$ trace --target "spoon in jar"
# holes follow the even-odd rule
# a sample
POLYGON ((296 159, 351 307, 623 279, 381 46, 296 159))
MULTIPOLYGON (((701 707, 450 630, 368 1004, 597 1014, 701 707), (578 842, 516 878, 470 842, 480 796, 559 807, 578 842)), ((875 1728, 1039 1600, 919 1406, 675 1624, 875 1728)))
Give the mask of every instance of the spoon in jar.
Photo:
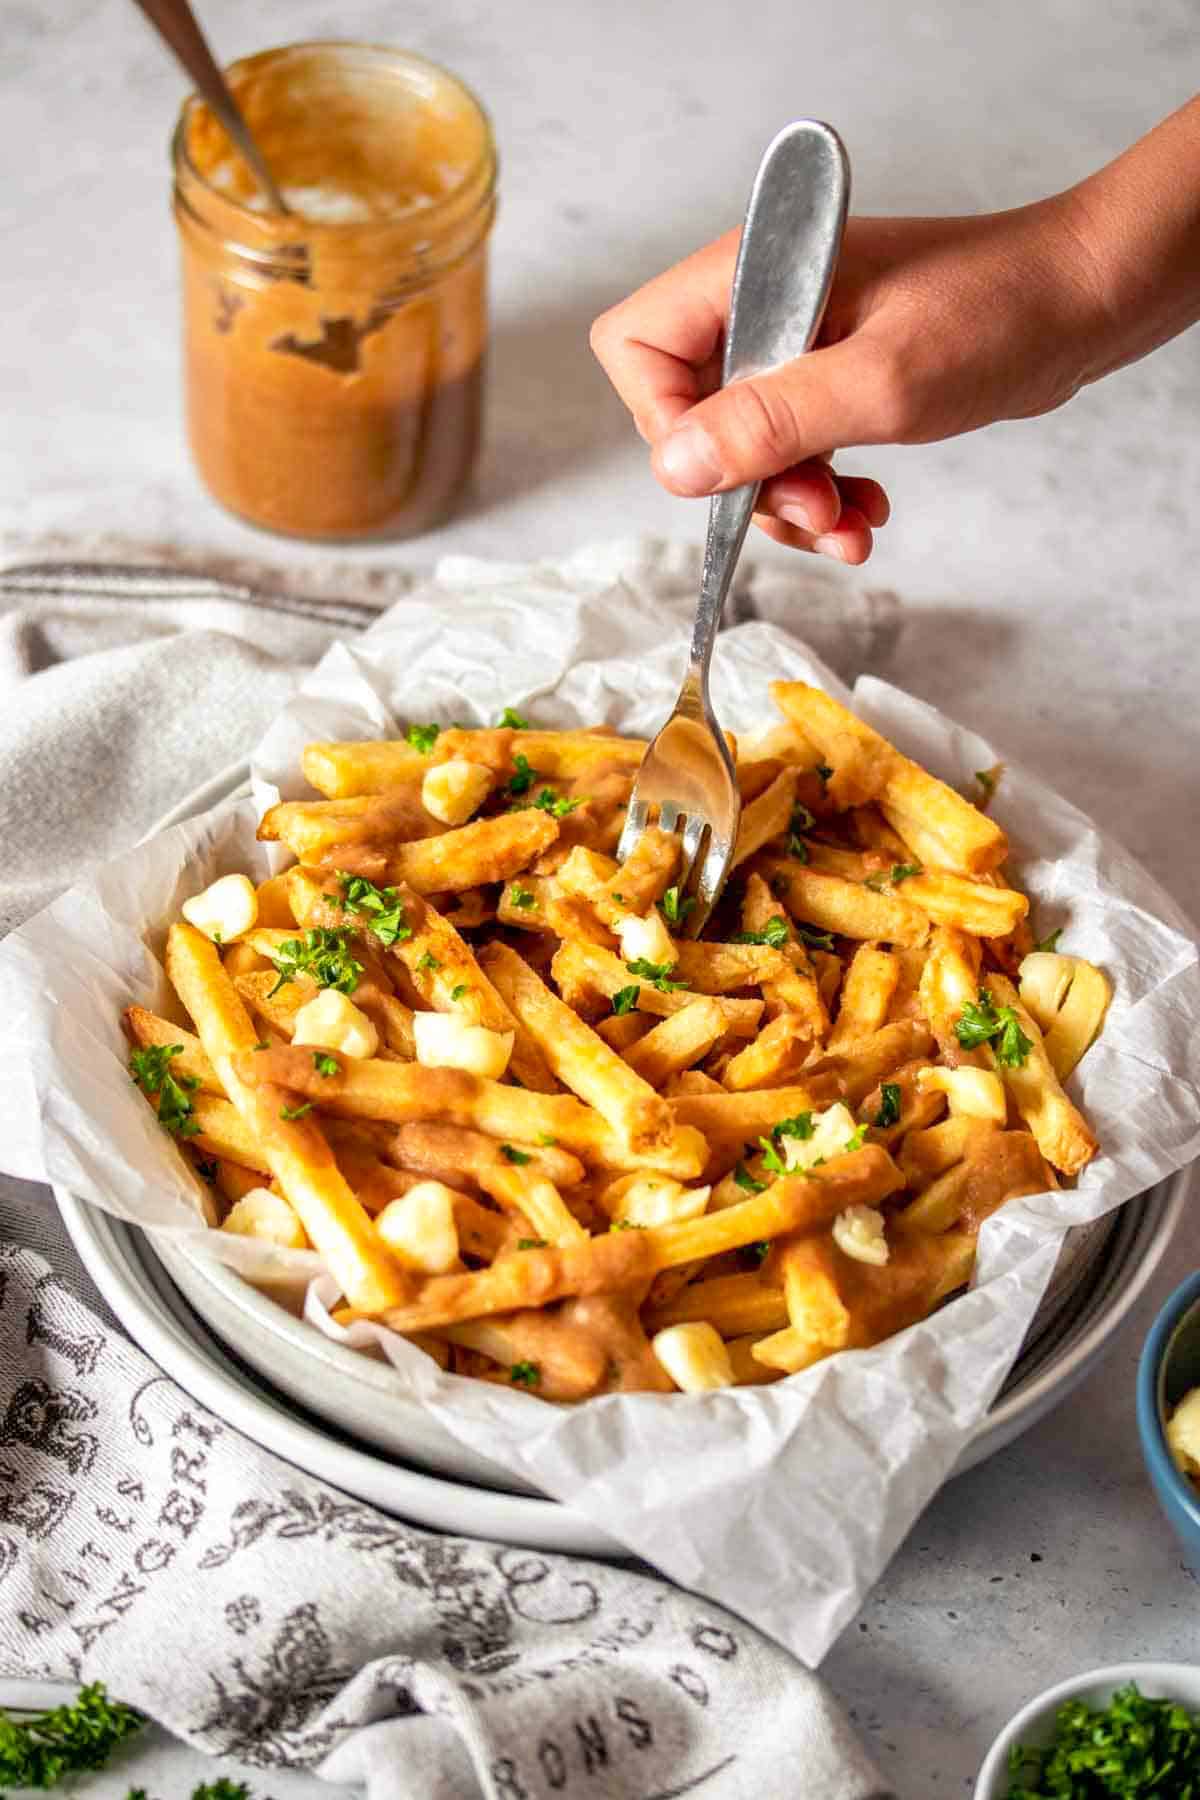
POLYGON ((273 213, 288 215, 292 209, 287 206, 264 158, 253 138, 220 69, 214 59, 187 0, 133 0, 175 55, 238 149, 266 198, 273 213))

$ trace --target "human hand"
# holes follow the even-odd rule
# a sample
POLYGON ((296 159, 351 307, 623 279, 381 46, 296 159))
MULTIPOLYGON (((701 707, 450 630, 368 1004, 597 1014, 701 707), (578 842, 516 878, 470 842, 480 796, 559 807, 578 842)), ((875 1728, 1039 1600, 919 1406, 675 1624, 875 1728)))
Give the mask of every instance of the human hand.
POLYGON ((732 231, 655 279, 595 321, 591 345, 652 451, 652 466, 660 482, 675 495, 697 496, 763 480, 755 522, 778 542, 860 564, 871 554, 873 529, 887 523, 890 503, 877 481, 837 474, 827 460, 840 448, 870 444, 930 442, 1009 418, 1034 416, 1060 405, 1090 378, 1104 302, 1078 204, 1071 193, 1012 211, 962 219, 851 218, 823 326, 813 352, 766 374, 719 389, 723 335, 739 235, 732 231))

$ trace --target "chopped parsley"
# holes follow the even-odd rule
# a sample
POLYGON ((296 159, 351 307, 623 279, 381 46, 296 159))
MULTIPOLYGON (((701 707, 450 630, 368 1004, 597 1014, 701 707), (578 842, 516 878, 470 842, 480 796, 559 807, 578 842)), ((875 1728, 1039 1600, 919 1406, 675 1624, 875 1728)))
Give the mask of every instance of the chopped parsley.
POLYGON ((257 1052, 269 1050, 271 1047, 271 1041, 268 1039, 260 1039, 254 1046, 254 1050, 257 1052))
POLYGON ((513 1165, 522 1166, 528 1164, 532 1159, 530 1154, 516 1149, 512 1144, 502 1143, 499 1151, 506 1161, 513 1165))
POLYGON ((524 717, 511 707, 505 707, 497 723, 497 728, 504 728, 518 730, 530 729, 530 722, 524 717))
POLYGON ((330 1077, 338 1075, 341 1071, 341 1067, 335 1055, 319 1051, 313 1051, 313 1058, 314 1068, 322 1077, 330 1077))
POLYGON ((537 906, 536 897, 533 891, 513 882, 508 891, 508 899, 511 906, 524 910, 537 906))
POLYGON ((1022 1030, 1015 1009, 1011 1007, 995 1007, 990 990, 980 987, 977 1002, 967 1002, 955 1027, 955 1034, 963 1048, 973 1049, 989 1043, 993 1045, 997 1061, 1004 1067, 1019 1067, 1024 1065, 1033 1042, 1022 1030))
POLYGON ((829 765, 824 763, 820 763, 816 766, 815 771, 824 786, 827 784, 834 774, 834 769, 829 765))
POLYGON ((758 1141, 763 1153, 762 1160, 763 1168, 773 1175, 780 1176, 787 1173, 787 1167, 771 1138, 760 1137, 758 1141))
POLYGON ((859 1125, 847 1140, 839 1154, 851 1154, 864 1146, 868 1127, 865 1123, 859 1125))
POLYGON ((536 1141, 539 1146, 548 1147, 554 1147, 557 1143, 556 1137, 552 1134, 543 1132, 538 1134, 536 1141))
POLYGON ((786 920, 780 914, 769 919, 761 931, 735 933, 730 941, 735 944, 762 945, 777 949, 783 948, 789 940, 789 928, 786 920))
POLYGON ((614 892, 612 896, 613 900, 618 904, 624 906, 626 903, 624 895, 620 893, 614 892))
POLYGON ((810 830, 814 827, 816 822, 814 814, 801 803, 796 802, 793 807, 789 828, 792 833, 798 833, 810 830))
MULTIPOLYGON (((809 849, 802 837, 797 832, 793 831, 789 833, 787 846, 789 855, 802 864, 808 864, 811 860, 809 849)), ((786 894, 787 886, 785 877, 783 890, 786 894)))
POLYGON ((548 813, 556 819, 564 818, 583 804, 583 799, 569 799, 555 794, 554 790, 548 786, 542 788, 532 801, 532 806, 548 813))
POLYGON ((24 1789, 47 1789, 58 1786, 68 1775, 103 1768, 118 1745, 145 1725, 141 1715, 121 1702, 109 1700, 103 1683, 97 1682, 82 1688, 74 1701, 18 1720, 0 1711, 0 1786, 24 1789))
POLYGON ((429 950, 421 955, 415 966, 415 972, 435 972, 441 969, 441 963, 429 950))
POLYGON ((354 958, 349 947, 349 928, 318 928, 307 930, 303 937, 284 940, 271 952, 278 978, 270 995, 302 974, 311 977, 321 988, 330 988, 348 995, 356 991, 364 966, 354 958))
POLYGON ((284 1106, 280 1111, 279 1117, 285 1121, 292 1121, 302 1118, 313 1109, 313 1101, 308 1101, 294 1107, 284 1106))
POLYGON ((691 896, 681 899, 679 886, 675 885, 666 889, 659 904, 665 920, 670 925, 680 925, 685 921, 688 913, 693 910, 697 903, 695 898, 691 896))
POLYGON ((457 1002, 471 991, 471 985, 466 983, 454 986, 451 992, 451 998, 452 1002, 457 1002))
POLYGON ((514 1384, 521 1385, 531 1388, 536 1386, 540 1383, 541 1375, 539 1365, 531 1361, 521 1361, 512 1365, 510 1369, 510 1379, 514 1384))
POLYGON ((629 973, 642 977, 661 992, 670 993, 688 988, 689 984, 686 980, 671 980, 672 971, 678 964, 655 964, 644 958, 639 958, 625 964, 629 973))
POLYGON ((538 1237, 518 1239, 516 1248, 521 1251, 546 1247, 548 1240, 538 1237))
POLYGON ((1200 1715, 1174 1700, 1144 1697, 1133 1682, 1115 1692, 1106 1708, 1093 1710, 1083 1699, 1066 1700, 1056 1711, 1054 1740, 1044 1747, 1013 1746, 1009 1754, 1009 1784, 1003 1800, 1040 1800, 1052 1796, 1123 1800, 1194 1800, 1200 1757, 1200 1715))
POLYGON ((514 773, 507 785, 507 791, 514 799, 527 793, 536 776, 527 758, 521 752, 514 756, 514 773))
POLYGON ((736 1185, 744 1191, 750 1194, 763 1193, 769 1184, 759 1181, 751 1175, 743 1163, 739 1162, 733 1172, 733 1178, 736 1185))
POLYGON ((906 880, 924 873, 923 865, 918 862, 912 863, 894 864, 888 872, 878 872, 868 876, 863 884, 878 893, 888 886, 894 887, 906 880))
POLYGON ((983 791, 985 800, 990 800, 994 793, 997 783, 998 777, 996 769, 975 771, 975 779, 983 791))
POLYGON ((771 1246, 769 1240, 760 1240, 744 1247, 747 1257, 753 1260, 755 1266, 761 1265, 769 1253, 771 1246))
POLYGON ((1060 927, 1049 933, 1046 937, 1035 942, 1033 946, 1034 952, 1042 953, 1043 952, 1052 953, 1056 951, 1064 928, 1060 927))
POLYGON ((634 1010, 637 1006, 641 991, 640 986, 635 984, 623 988, 617 991, 612 997, 613 1015, 620 1016, 626 1014, 634 1010))
POLYGON ((195 1077, 172 1075, 169 1066, 171 1059, 183 1053, 183 1044, 150 1046, 131 1052, 129 1067, 132 1080, 146 1096, 158 1098, 157 1116, 159 1124, 169 1135, 186 1138, 196 1135, 200 1130, 199 1122, 193 1117, 193 1104, 189 1097, 200 1085, 195 1077))
POLYGON ((646 1229, 645 1225, 626 1219, 619 1219, 612 1222, 609 1227, 610 1233, 646 1229))
POLYGON ((795 926, 796 935, 807 945, 831 951, 834 947, 832 934, 798 922, 795 926))
POLYGON ((364 877, 337 871, 342 891, 340 902, 343 908, 359 916, 367 928, 386 946, 410 939, 413 934, 404 903, 394 886, 380 888, 364 877))
POLYGON ((440 727, 435 724, 412 724, 407 729, 405 734, 406 742, 422 754, 427 755, 431 752, 440 733, 440 727))
POLYGON ((772 1129, 772 1138, 776 1140, 789 1136, 802 1140, 807 1140, 813 1137, 815 1129, 813 1125, 811 1111, 806 1111, 780 1121, 772 1129))
POLYGON ((901 1089, 898 1083, 885 1082, 881 1084, 880 1090, 881 1104, 874 1120, 875 1127, 886 1128, 898 1123, 901 1115, 901 1089))

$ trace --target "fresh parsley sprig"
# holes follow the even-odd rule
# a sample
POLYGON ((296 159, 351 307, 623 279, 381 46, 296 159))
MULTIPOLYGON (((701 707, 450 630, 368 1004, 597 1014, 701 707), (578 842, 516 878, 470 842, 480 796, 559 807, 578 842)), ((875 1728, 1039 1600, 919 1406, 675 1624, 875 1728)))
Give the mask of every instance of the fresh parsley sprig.
POLYGON ((532 1388, 540 1384, 541 1374, 539 1365, 531 1361, 520 1361, 510 1366, 510 1381, 514 1384, 532 1388))
POLYGON ((995 1007, 990 990, 980 987, 977 1002, 967 1002, 955 1027, 955 1035, 966 1050, 992 1043, 997 1062, 1005 1067, 1019 1067, 1024 1064, 1032 1047, 1032 1040, 1023 1032, 1015 1009, 1007 1006, 995 1007))
POLYGON ((514 773, 507 784, 507 793, 514 798, 518 798, 526 794, 537 776, 537 772, 533 770, 526 756, 520 752, 513 757, 514 773))
POLYGON ((625 964, 629 973, 643 978, 659 991, 669 993, 687 989, 690 984, 685 980, 675 980, 670 977, 678 964, 655 964, 644 958, 638 958, 625 964))
POLYGON ((341 887, 340 903, 343 909, 356 915, 384 946, 411 939, 413 933, 404 903, 394 885, 380 888, 364 877, 337 870, 337 878, 341 887))
POLYGON ((355 993, 364 967, 352 954, 349 945, 350 929, 317 927, 307 930, 303 937, 284 940, 271 954, 278 977, 271 994, 303 974, 309 976, 322 988, 331 988, 348 995, 355 993))
POLYGON ((518 730, 530 729, 530 722, 518 712, 510 707, 505 707, 497 723, 497 727, 518 730))
POLYGON ((900 1120, 902 1091, 898 1083, 884 1082, 880 1088, 880 1106, 873 1123, 879 1128, 888 1128, 900 1120))
POLYGON ((121 1702, 110 1700, 102 1683, 97 1682, 82 1688, 76 1701, 18 1720, 0 1711, 0 1789, 47 1789, 58 1785, 68 1775, 103 1768, 118 1745, 142 1728, 144 1721, 140 1714, 121 1702))
POLYGON ((613 1015, 621 1016, 634 1010, 637 1006, 641 990, 639 985, 633 984, 620 989, 613 994, 612 1001, 613 1015))
POLYGON ((906 880, 924 874, 923 864, 916 862, 912 863, 894 864, 888 872, 879 871, 866 877, 864 885, 873 891, 880 892, 889 887, 895 887, 906 880))
POLYGON ((515 908, 523 910, 535 907, 537 903, 535 893, 531 890, 515 882, 510 885, 507 897, 510 905, 515 908))
POLYGON ((735 944, 761 945, 779 949, 783 948, 789 941, 789 928, 786 920, 780 914, 769 919, 762 930, 740 932, 733 935, 729 941, 735 944))
POLYGON ((158 1099, 157 1115, 160 1126, 170 1135, 184 1138, 197 1135, 200 1129, 190 1096, 200 1084, 195 1077, 172 1075, 169 1066, 171 1059, 183 1053, 183 1044, 148 1046, 131 1052, 129 1065, 131 1078, 144 1094, 158 1099))
POLYGON ((532 802, 532 807, 545 811, 557 820, 566 817, 584 803, 583 799, 570 799, 556 794, 553 789, 547 786, 540 790, 532 802))
POLYGON ((681 925, 698 902, 692 896, 681 898, 679 886, 673 885, 665 890, 659 903, 660 909, 666 922, 674 926, 681 925))
POLYGON ((405 735, 406 742, 423 755, 430 754, 440 733, 440 727, 436 724, 411 724, 407 729, 405 735))

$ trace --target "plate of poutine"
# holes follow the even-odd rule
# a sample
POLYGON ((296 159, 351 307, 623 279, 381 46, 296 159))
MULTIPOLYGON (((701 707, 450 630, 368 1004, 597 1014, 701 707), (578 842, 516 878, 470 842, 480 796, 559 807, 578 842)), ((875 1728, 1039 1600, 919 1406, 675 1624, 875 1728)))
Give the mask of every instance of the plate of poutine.
POLYGON ((1197 1105, 1178 1022, 1193 1012, 1197 956, 1164 895, 1066 803, 1019 771, 1000 778, 990 748, 877 682, 848 693, 772 626, 729 631, 716 683, 745 802, 734 877, 702 936, 691 939, 675 842, 651 830, 638 857, 614 862, 621 812, 674 650, 644 651, 641 612, 612 595, 538 593, 546 630, 531 640, 528 609, 468 591, 448 634, 441 591, 329 657, 259 750, 256 797, 175 826, 49 909, 0 951, 0 986, 19 1041, 8 1127, 16 1164, 147 1228, 194 1307, 267 1381, 397 1456, 466 1481, 550 1495, 691 1586, 724 1598, 808 1657, 818 1655, 919 1509, 978 1437, 1058 1267, 1080 1282, 1120 1203, 1154 1188, 1194 1154, 1197 1105), (496 713, 498 668, 519 708, 496 713), (803 1572, 803 1604, 780 1578, 783 1565, 803 1572))

